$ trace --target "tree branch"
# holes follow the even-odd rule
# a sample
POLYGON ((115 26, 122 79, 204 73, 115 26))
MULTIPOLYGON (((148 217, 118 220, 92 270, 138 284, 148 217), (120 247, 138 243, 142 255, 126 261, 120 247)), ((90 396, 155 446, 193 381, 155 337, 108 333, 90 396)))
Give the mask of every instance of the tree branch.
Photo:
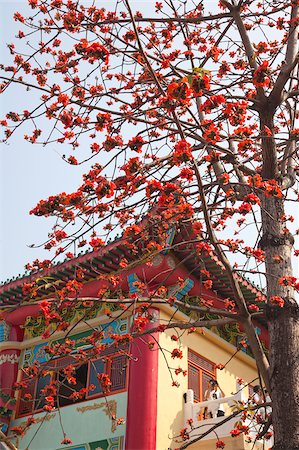
POLYGON ((211 224, 207 206, 200 174, 197 165, 193 165, 199 189, 202 205, 203 212, 209 237, 210 241, 215 249, 216 253, 223 265, 229 278, 232 289, 234 293, 234 299, 243 319, 242 322, 245 330, 252 350, 268 391, 270 392, 269 367, 269 362, 262 348, 260 340, 256 334, 254 326, 252 323, 250 314, 247 308, 246 302, 245 300, 239 284, 233 272, 229 262, 217 240, 211 224))
POLYGON ((269 101, 272 108, 276 109, 279 104, 281 103, 283 90, 293 70, 297 65, 299 60, 298 47, 298 31, 299 29, 297 20, 299 15, 299 5, 293 5, 291 13, 290 26, 288 35, 285 62, 278 76, 271 93, 269 97, 269 101))

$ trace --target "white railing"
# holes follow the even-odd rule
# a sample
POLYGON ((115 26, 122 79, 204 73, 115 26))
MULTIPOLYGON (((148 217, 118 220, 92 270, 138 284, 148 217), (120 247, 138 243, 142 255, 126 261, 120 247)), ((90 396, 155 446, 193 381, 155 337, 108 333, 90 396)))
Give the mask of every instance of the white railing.
MULTIPOLYGON (((213 400, 196 403, 194 401, 194 393, 192 389, 187 390, 184 414, 185 423, 184 427, 186 427, 191 440, 194 438, 204 434, 216 425, 228 418, 236 409, 233 409, 241 402, 245 403, 249 400, 244 394, 243 386, 237 384, 236 389, 236 394, 213 400), (203 412, 206 407, 212 415, 212 418, 203 419, 203 412), (217 417, 217 413, 220 405, 223 405, 224 412, 224 416, 217 417), (188 425, 189 419, 192 419, 192 426, 188 425)), ((216 433, 212 432, 203 437, 202 440, 209 439, 222 438, 227 436, 231 436, 231 432, 235 427, 236 422, 240 421, 242 413, 240 412, 215 429, 216 433)), ((250 430, 248 435, 252 440, 252 442, 256 441, 256 437, 261 430, 254 418, 250 420, 246 420, 243 424, 249 426, 250 430)), ((273 444, 273 438, 267 442, 267 446, 264 448, 270 448, 273 444)))
MULTIPOLYGON (((233 407, 239 402, 244 402, 247 400, 243 392, 242 386, 237 385, 236 390, 237 393, 233 395, 217 399, 196 403, 194 401, 194 393, 192 389, 188 390, 186 395, 185 412, 184 410, 185 425, 187 427, 190 438, 203 434, 215 425, 223 421, 226 417, 231 415, 233 407), (202 420, 203 415, 203 411, 206 406, 208 410, 212 414, 212 418, 209 418, 202 420), (224 408, 224 416, 217 417, 217 413, 221 404, 224 408), (192 427, 188 426, 188 420, 192 418, 192 427)), ((240 413, 219 426, 216 430, 218 437, 230 436, 230 431, 235 428, 235 424, 239 419, 240 421, 241 413, 240 413)), ((210 434, 202 439, 212 439, 216 437, 216 434, 210 434)))

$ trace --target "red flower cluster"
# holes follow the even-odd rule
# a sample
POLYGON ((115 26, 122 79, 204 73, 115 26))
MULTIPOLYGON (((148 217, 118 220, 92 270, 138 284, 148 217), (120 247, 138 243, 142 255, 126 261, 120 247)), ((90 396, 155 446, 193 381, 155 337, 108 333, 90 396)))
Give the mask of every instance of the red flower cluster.
POLYGON ((284 306, 285 301, 279 296, 274 296, 270 298, 270 304, 277 306, 281 308, 284 306))
POLYGON ((254 71, 253 78, 253 84, 257 87, 268 87, 270 83, 270 78, 269 61, 263 61, 263 63, 254 71))
POLYGON ((220 363, 218 363, 215 367, 216 369, 223 370, 225 367, 226 366, 220 363))
POLYGON ((83 58, 88 60, 88 61, 92 63, 99 60, 104 62, 107 66, 109 63, 109 52, 103 45, 98 42, 93 42, 92 44, 88 44, 88 42, 84 39, 82 39, 79 44, 75 44, 75 49, 78 54, 83 55, 83 58))
POLYGON ((226 107, 224 108, 223 113, 228 119, 231 125, 233 126, 242 125, 245 121, 247 111, 248 103, 247 101, 238 101, 240 102, 232 103, 227 103, 226 107))
POLYGON ((248 307, 248 308, 251 312, 255 312, 259 311, 260 308, 258 306, 254 304, 250 304, 248 307))
POLYGON ((192 147, 190 143, 189 143, 184 139, 183 139, 179 141, 175 144, 172 160, 176 165, 180 165, 181 163, 189 161, 193 159, 192 154, 192 147))
POLYGON ((206 280, 203 284, 206 289, 211 289, 213 284, 212 280, 206 280))
POLYGON ((24 283, 23 288, 22 286, 22 291, 25 297, 26 296, 30 296, 31 298, 36 296, 37 294, 37 286, 34 282, 32 283, 24 283))
POLYGON ((189 433, 187 432, 187 428, 183 428, 182 430, 181 428, 180 435, 181 437, 184 441, 189 439, 189 433))
POLYGON ((98 374, 97 377, 102 387, 104 393, 108 393, 110 391, 112 384, 112 383, 108 375, 103 373, 102 374, 98 374))
POLYGON ((261 249, 260 248, 254 249, 248 246, 245 246, 244 249, 245 253, 252 256, 258 260, 256 261, 264 261, 265 257, 265 252, 261 249))
POLYGON ((120 345, 127 343, 128 343, 133 340, 133 337, 129 334, 118 335, 116 334, 112 334, 110 335, 111 339, 113 339, 116 346, 117 347, 120 345))
POLYGON ((61 442, 62 445, 71 445, 72 443, 71 439, 70 439, 66 437, 64 437, 64 438, 61 442))
POLYGON ((97 237, 94 237, 90 240, 89 244, 92 248, 96 249, 96 250, 104 246, 105 244, 105 243, 102 239, 97 237))
POLYGON ((210 113, 213 109, 215 109, 221 105, 223 103, 225 103, 225 97, 222 95, 214 95, 209 98, 201 105, 200 109, 206 113, 210 113))
POLYGON ((103 142, 103 146, 106 151, 108 151, 108 152, 117 147, 119 147, 123 145, 123 141, 121 137, 122 136, 106 136, 106 140, 103 142))
POLYGON ((220 140, 220 129, 211 121, 206 120, 202 122, 203 132, 203 137, 206 141, 211 143, 214 144, 218 141, 220 140))
POLYGON ((136 136, 129 140, 128 145, 129 146, 131 150, 138 152, 136 153, 141 153, 142 151, 142 146, 143 146, 145 142, 143 138, 140 136, 136 136))
MULTIPOLYGON (((197 73, 190 78, 184 77, 178 82, 174 82, 170 83, 167 89, 167 98, 170 100, 179 102, 182 105, 188 105, 192 97, 197 97, 203 95, 203 91, 208 91, 210 88, 210 77, 205 73, 197 73)), ((215 96, 215 102, 222 102, 222 96, 215 96)), ((212 110, 213 104, 213 99, 209 104, 212 110)), ((165 98, 163 102, 168 101, 165 98)))
POLYGON ((156 328, 157 333, 158 332, 164 332, 167 327, 167 325, 161 324, 156 328))
POLYGON ((146 326, 149 322, 149 317, 147 316, 139 316, 135 319, 134 320, 134 329, 139 332, 142 332, 146 326))
POLYGON ((285 276, 278 279, 279 284, 280 284, 284 286, 291 286, 295 288, 297 290, 299 290, 299 282, 297 278, 293 276, 285 276))
POLYGON ((184 78, 179 82, 174 82, 170 83, 167 89, 167 95, 170 100, 173 100, 178 101, 183 104, 189 104, 191 98, 192 92, 192 90, 186 78, 184 78))
POLYGON ((108 113, 98 113, 96 117, 96 121, 95 129, 98 131, 102 131, 105 129, 110 130, 112 122, 111 115, 108 113))
POLYGON ((23 428, 16 426, 15 427, 11 427, 10 430, 12 433, 18 436, 24 436, 25 432, 24 428, 23 428))
POLYGON ((207 74, 203 73, 204 74, 198 74, 192 77, 191 84, 194 96, 197 97, 202 96, 204 90, 205 91, 209 91, 210 89, 210 78, 207 74))
POLYGON ((249 427, 238 423, 235 429, 231 430, 230 433, 232 437, 237 437, 241 434, 244 433, 245 435, 248 434, 249 430, 249 427))
POLYGON ((176 358, 182 359, 183 358, 183 354, 181 350, 179 349, 174 349, 171 354, 171 356, 173 359, 176 358))

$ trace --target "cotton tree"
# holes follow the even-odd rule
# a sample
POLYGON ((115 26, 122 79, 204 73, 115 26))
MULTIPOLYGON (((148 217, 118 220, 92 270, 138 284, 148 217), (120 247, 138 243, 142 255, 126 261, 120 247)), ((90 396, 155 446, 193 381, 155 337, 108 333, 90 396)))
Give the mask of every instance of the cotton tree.
MULTIPOLYGON (((53 216, 58 220, 45 246, 53 257, 64 252, 72 258, 71 249, 89 245, 96 250, 104 245, 106 238, 120 232, 131 247, 137 249, 141 258, 148 258, 162 250, 170 224, 184 223, 189 225, 198 241, 197 252, 214 252, 228 275, 233 292, 234 311, 243 326, 265 384, 271 393, 276 450, 299 449, 299 402, 298 363, 299 345, 298 306, 295 297, 299 284, 292 271, 292 257, 299 254, 294 248, 294 218, 291 213, 298 200, 297 182, 299 125, 297 121, 299 1, 220 0, 218 5, 208 1, 165 0, 148 5, 145 11, 137 11, 138 2, 123 0, 105 10, 99 2, 90 3, 61 0, 28 0, 32 12, 25 18, 18 12, 13 17, 21 26, 15 43, 9 45, 13 62, 3 67, 1 88, 4 95, 17 87, 24 88, 24 102, 19 111, 8 112, 2 122, 5 140, 11 139, 15 133, 25 133, 25 139, 33 144, 61 146, 66 164, 77 165, 90 160, 92 166, 76 192, 55 194, 32 209, 31 213, 40 216, 53 216), (252 322, 252 315, 257 313, 258 307, 247 307, 236 271, 242 274, 255 273, 266 290, 266 299, 259 311, 267 322, 270 341, 270 360, 265 356, 252 322), (28 109, 25 92, 30 100, 34 105, 28 109)), ((36 262, 27 268, 36 272, 51 265, 50 259, 36 262)), ((227 317, 230 313, 224 310, 218 317, 227 317)))

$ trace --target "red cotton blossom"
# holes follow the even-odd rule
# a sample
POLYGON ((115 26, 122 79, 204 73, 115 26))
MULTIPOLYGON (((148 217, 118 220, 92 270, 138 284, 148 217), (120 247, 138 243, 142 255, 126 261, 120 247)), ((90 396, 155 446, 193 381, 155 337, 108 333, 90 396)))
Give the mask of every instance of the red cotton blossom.
POLYGON ((90 147, 92 151, 92 153, 96 153, 99 152, 100 148, 100 145, 96 143, 94 143, 90 145, 90 147))
POLYGON ((190 86, 186 78, 185 77, 182 81, 178 82, 173 82, 168 86, 167 91, 168 98, 171 100, 176 100, 183 104, 188 104, 190 100, 192 93, 191 87, 190 86))
POLYGON ((215 125, 212 121, 207 121, 207 120, 202 122, 203 131, 203 137, 206 141, 211 143, 215 143, 221 139, 220 136, 220 128, 215 125))
POLYGON ((233 103, 231 102, 226 104, 226 105, 222 112, 228 119, 229 123, 233 126, 241 125, 245 122, 247 111, 248 106, 248 102, 246 101, 240 101, 233 103))
POLYGON ((107 113, 98 113, 96 117, 96 120, 95 129, 99 131, 103 131, 105 129, 110 129, 112 121, 111 116, 111 114, 107 113))
POLYGON ((230 433, 232 437, 238 437, 240 434, 245 433, 243 434, 247 435, 249 431, 249 427, 245 425, 240 424, 242 423, 237 423, 237 424, 236 428, 230 431, 230 433))
POLYGON ((256 312, 260 310, 260 309, 257 305, 253 304, 250 304, 248 307, 249 311, 252 312, 256 312))
POLYGON ((64 438, 61 442, 62 445, 71 445, 72 443, 71 439, 70 439, 66 437, 64 437, 64 438))
POLYGON ((206 280, 203 284, 206 289, 211 289, 213 284, 212 280, 206 280))
POLYGON ((225 103, 225 97, 222 95, 214 95, 210 97, 201 105, 200 109, 206 113, 209 113, 214 109, 218 108, 221 104, 225 103))
POLYGON ((193 424, 193 419, 192 418, 188 418, 190 419, 187 419, 187 423, 191 428, 193 424))
POLYGON ((285 303, 285 301, 279 296, 272 296, 269 301, 271 305, 276 306, 280 307, 278 308, 283 308, 285 303))
POLYGON ((13 433, 18 436, 24 436, 25 432, 24 428, 19 427, 17 426, 13 426, 15 427, 11 427, 10 430, 13 433))
POLYGON ((184 441, 189 439, 189 433, 187 432, 187 428, 183 428, 182 430, 181 428, 180 435, 181 437, 184 441))
POLYGON ((183 354, 181 350, 179 349, 175 349, 171 352, 171 356, 173 359, 176 358, 182 359, 183 358, 183 354))
POLYGON ((192 75, 191 82, 191 86, 193 93, 194 97, 198 97, 203 95, 203 92, 208 91, 209 91, 211 87, 210 82, 211 81, 209 76, 205 73, 200 73, 193 76, 192 75))
POLYGON ((223 449, 225 448, 225 444, 223 440, 217 440, 216 445, 216 449, 223 449))
POLYGON ((110 391, 112 384, 112 383, 108 375, 103 373, 102 374, 98 374, 97 377, 99 381, 99 382, 102 387, 104 393, 108 393, 110 391))
POLYGON ((117 147, 119 147, 123 145, 123 141, 121 137, 122 136, 107 136, 105 141, 103 142, 103 146, 106 151, 108 151, 108 152, 117 147))
POLYGON ((89 243, 90 246, 95 249, 98 249, 104 246, 105 244, 105 243, 101 238, 97 238, 95 237, 91 239, 89 243))
POLYGON ((84 59, 86 59, 90 62, 92 63, 99 60, 103 62, 107 65, 109 64, 109 52, 101 43, 97 42, 93 42, 92 44, 88 44, 88 43, 85 39, 81 39, 80 43, 75 45, 76 52, 80 55, 82 55, 84 59))
POLYGON ((145 142, 143 138, 140 136, 135 136, 137 137, 133 137, 130 141, 129 139, 128 146, 129 146, 131 150, 138 152, 136 153, 141 153, 142 149, 142 145, 143 146, 145 142))
POLYGON ((186 179, 188 181, 192 181, 194 177, 194 172, 191 168, 183 167, 180 172, 180 176, 182 179, 186 179))
POLYGON ((189 161, 193 159, 192 152, 192 147, 190 143, 188 143, 184 138, 176 143, 172 157, 172 161, 177 165, 181 164, 181 163, 189 161))
POLYGON ((269 62, 270 61, 266 60, 262 62, 262 64, 254 71, 253 78, 253 84, 257 87, 268 87, 270 83, 270 75, 269 62))
POLYGON ((167 327, 167 325, 161 324, 156 328, 157 333, 158 332, 164 332, 167 327))
POLYGON ((215 366, 216 369, 223 370, 225 367, 223 364, 219 363, 215 366))
POLYGON ((297 278, 293 276, 283 276, 278 279, 279 284, 283 285, 284 286, 291 286, 295 287, 299 284, 297 278))

